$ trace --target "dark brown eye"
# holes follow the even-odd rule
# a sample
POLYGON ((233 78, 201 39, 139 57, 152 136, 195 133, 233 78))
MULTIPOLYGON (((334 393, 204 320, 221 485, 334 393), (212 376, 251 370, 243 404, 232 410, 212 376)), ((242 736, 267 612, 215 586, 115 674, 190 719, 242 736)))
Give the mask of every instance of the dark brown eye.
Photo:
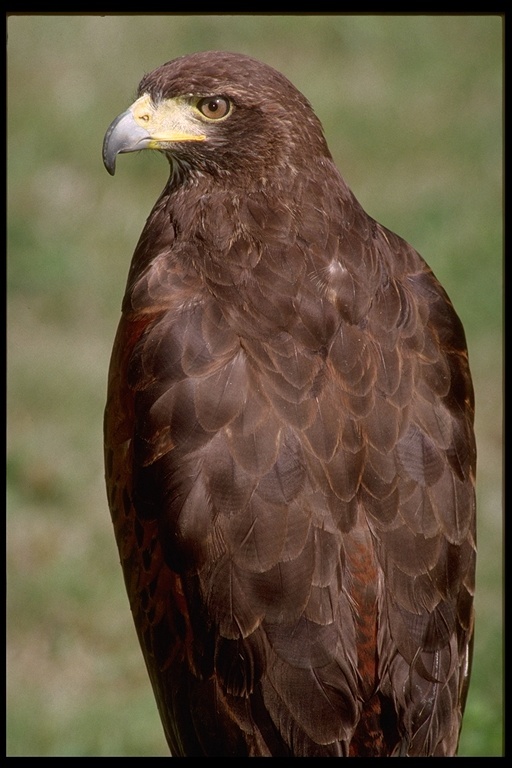
POLYGON ((204 116, 210 119, 217 120, 222 118, 229 114, 231 107, 230 101, 226 98, 222 96, 214 96, 201 99, 197 104, 197 107, 204 116))

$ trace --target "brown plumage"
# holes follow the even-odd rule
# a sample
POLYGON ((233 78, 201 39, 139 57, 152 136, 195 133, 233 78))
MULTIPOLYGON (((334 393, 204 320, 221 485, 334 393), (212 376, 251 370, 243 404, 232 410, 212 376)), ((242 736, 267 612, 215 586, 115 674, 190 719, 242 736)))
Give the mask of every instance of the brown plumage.
POLYGON ((171 752, 178 756, 320 756, 451 755, 456 752, 470 669, 475 545, 473 395, 463 328, 444 290, 415 249, 364 213, 334 165, 318 121, 306 99, 278 72, 246 56, 208 51, 169 62, 142 79, 137 102, 113 123, 105 138, 104 159, 112 174, 117 153, 151 147, 167 154, 171 175, 145 226, 133 258, 111 363, 105 423, 106 470, 109 501, 132 612, 171 752))

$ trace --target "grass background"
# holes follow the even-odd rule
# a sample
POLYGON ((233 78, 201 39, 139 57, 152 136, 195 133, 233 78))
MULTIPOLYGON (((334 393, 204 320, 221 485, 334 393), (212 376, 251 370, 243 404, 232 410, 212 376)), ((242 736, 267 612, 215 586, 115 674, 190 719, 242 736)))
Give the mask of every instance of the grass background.
POLYGON ((344 176, 368 212, 412 243, 423 254, 447 289, 466 327, 477 400, 479 539, 476 642, 473 677, 459 754, 467 756, 502 755, 502 371, 502 19, 498 16, 295 15, 104 16, 13 15, 7 19, 8 105, 8 607, 7 755, 15 756, 167 755, 167 751, 127 604, 103 486, 102 421, 107 367, 131 253, 151 207, 166 180, 167 163, 154 152, 120 157, 114 181, 102 168, 102 137, 111 120, 131 103, 142 74, 179 55, 201 49, 228 49, 248 53, 280 69, 307 95, 323 123, 333 153, 344 176))

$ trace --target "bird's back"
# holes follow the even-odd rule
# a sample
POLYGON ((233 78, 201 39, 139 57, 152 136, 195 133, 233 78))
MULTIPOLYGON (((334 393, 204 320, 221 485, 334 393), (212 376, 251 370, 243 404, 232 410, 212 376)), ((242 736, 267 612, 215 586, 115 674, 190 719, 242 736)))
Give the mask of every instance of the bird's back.
POLYGON ((164 284, 157 261, 134 288, 115 348, 107 421, 107 445, 112 448, 113 509, 134 615, 173 754, 387 754, 401 747, 411 754, 452 752, 457 740, 467 659, 457 657, 470 631, 470 568, 473 552, 470 424, 461 404, 470 399, 461 326, 443 292, 412 248, 368 221, 365 270, 346 267, 349 262, 297 252, 297 266, 279 275, 279 263, 255 265, 252 282, 237 292, 217 281, 214 293, 166 263, 167 307, 150 290, 164 284))

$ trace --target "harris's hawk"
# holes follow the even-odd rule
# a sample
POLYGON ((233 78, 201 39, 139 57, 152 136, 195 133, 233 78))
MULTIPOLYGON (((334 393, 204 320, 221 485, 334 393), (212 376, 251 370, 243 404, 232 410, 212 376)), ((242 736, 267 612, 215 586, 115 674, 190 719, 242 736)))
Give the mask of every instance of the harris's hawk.
POLYGON ((171 752, 175 756, 442 756, 456 753, 470 670, 475 558, 475 477, 474 402, 463 327, 442 287, 416 250, 365 213, 334 165, 319 122, 306 98, 279 72, 249 57, 222 52, 203 52, 174 59, 142 78, 135 103, 111 124, 104 141, 104 163, 113 175, 117 153, 154 148, 168 157, 171 176, 148 218, 133 257, 111 362, 105 422, 106 472, 109 502, 132 612, 171 752))

